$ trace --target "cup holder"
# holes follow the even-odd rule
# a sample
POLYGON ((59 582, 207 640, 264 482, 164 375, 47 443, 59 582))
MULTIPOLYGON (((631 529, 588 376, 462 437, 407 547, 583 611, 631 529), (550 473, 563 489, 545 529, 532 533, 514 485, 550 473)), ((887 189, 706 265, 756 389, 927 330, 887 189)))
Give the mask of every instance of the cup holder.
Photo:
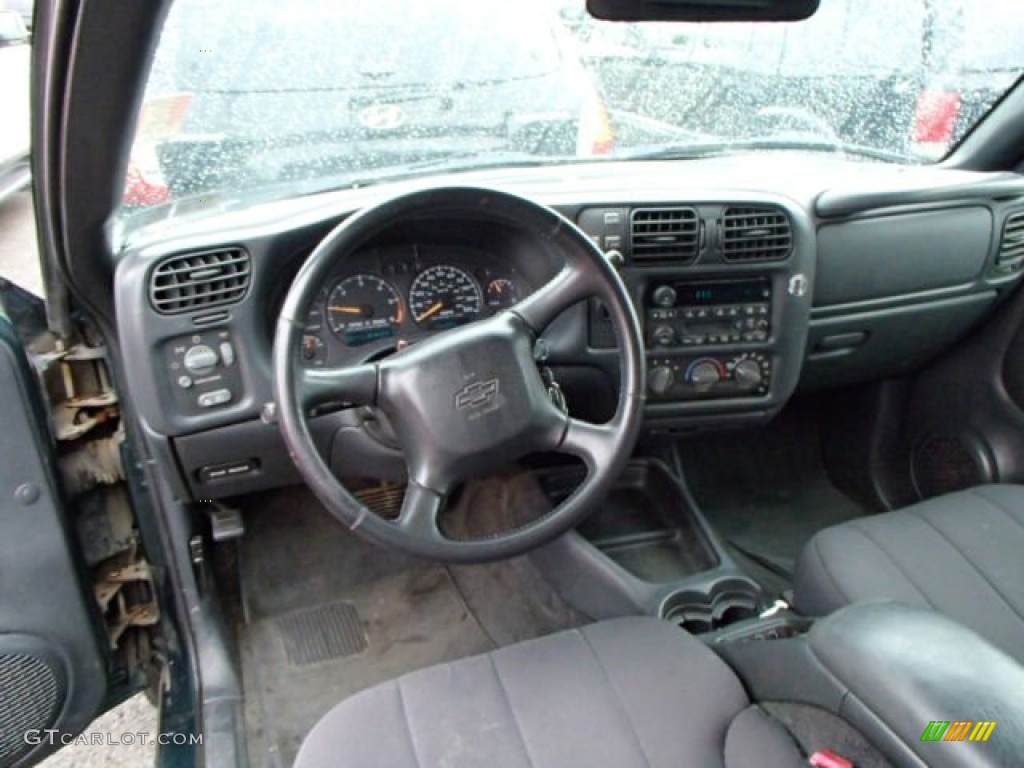
POLYGON ((689 633, 696 635, 711 632, 737 622, 758 616, 761 609, 761 595, 759 589, 748 581, 737 579, 727 579, 716 583, 707 591, 687 589, 670 594, 662 602, 659 613, 662 619, 675 624, 689 633))

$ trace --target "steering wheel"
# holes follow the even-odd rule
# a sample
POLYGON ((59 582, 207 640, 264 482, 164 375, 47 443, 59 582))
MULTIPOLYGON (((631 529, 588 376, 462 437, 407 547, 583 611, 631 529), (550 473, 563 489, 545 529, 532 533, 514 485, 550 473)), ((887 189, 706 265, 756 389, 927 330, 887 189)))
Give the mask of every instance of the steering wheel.
POLYGON ((330 513, 355 532, 376 543, 430 559, 453 562, 486 562, 525 553, 576 526, 610 487, 632 453, 641 422, 644 393, 643 352, 639 322, 625 286, 613 267, 588 237, 557 212, 517 196, 484 188, 434 188, 394 197, 347 218, 321 241, 292 282, 276 325, 273 354, 274 385, 279 426, 290 453, 304 480, 330 513), (500 224, 531 235, 557 271, 549 282, 505 311, 417 342, 380 361, 331 369, 308 369, 299 364, 298 355, 307 309, 333 269, 377 235, 412 218, 449 217, 453 214, 500 224), (439 528, 439 515, 448 494, 459 482, 487 474, 529 453, 554 451, 575 455, 586 463, 586 478, 572 495, 530 524, 487 538, 467 541, 450 539, 439 528), (589 297, 598 297, 606 306, 619 342, 620 386, 615 414, 607 424, 595 424, 572 418, 552 401, 534 358, 535 340, 561 311, 589 297), (393 522, 370 511, 344 488, 316 449, 305 418, 308 410, 318 404, 338 400, 379 407, 390 420, 408 465, 408 483, 401 511, 393 522))

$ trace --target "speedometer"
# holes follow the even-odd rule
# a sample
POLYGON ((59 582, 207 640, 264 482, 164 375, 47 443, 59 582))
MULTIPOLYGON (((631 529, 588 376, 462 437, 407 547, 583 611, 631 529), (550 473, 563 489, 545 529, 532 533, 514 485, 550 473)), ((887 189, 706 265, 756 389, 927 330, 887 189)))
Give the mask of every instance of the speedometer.
POLYGON ((413 318, 422 326, 432 329, 445 329, 471 322, 480 315, 482 304, 481 290, 475 280, 466 272, 456 267, 447 265, 438 265, 426 269, 416 277, 410 289, 409 304, 413 318))

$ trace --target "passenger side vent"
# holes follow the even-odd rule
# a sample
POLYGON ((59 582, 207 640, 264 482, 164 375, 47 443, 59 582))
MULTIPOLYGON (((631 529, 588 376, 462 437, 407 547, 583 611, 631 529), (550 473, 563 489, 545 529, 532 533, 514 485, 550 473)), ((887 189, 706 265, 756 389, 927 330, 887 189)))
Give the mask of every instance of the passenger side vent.
POLYGON ((1019 270, 1024 264, 1024 211, 1010 213, 1005 222, 998 252, 996 258, 996 265, 1000 270, 1009 272, 1019 270))
POLYGON ((787 259, 792 251, 793 242, 791 225, 785 213, 778 208, 760 207, 727 207, 724 211, 722 221, 722 247, 724 260, 728 262, 776 261, 787 259))
POLYGON ((158 265, 152 273, 150 284, 150 300, 154 309, 163 314, 176 314, 194 310, 237 303, 244 297, 249 287, 251 278, 251 264, 249 255, 241 249, 233 248, 179 255, 167 259, 158 265))
POLYGON ((630 220, 630 230, 633 261, 637 263, 670 261, 679 262, 691 262, 695 260, 699 249, 699 220, 696 210, 692 208, 679 207, 677 208, 651 208, 633 209, 630 220))

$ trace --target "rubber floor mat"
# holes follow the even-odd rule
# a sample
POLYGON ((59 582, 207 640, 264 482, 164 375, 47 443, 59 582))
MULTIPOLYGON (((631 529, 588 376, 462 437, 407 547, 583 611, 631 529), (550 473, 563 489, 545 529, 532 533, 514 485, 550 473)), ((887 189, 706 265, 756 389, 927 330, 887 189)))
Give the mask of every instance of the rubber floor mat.
POLYGON ((689 488, 713 528, 731 547, 742 567, 772 593, 790 587, 786 573, 792 573, 794 561, 804 544, 819 530, 869 513, 831 484, 825 469, 820 448, 819 417, 815 400, 792 403, 773 423, 761 429, 704 435, 700 439, 679 442, 681 461, 689 488), (766 563, 772 563, 772 569, 763 568, 766 563))
POLYGON ((367 648, 367 641, 361 620, 355 606, 349 602, 338 602, 299 611, 279 617, 275 621, 283 643, 288 662, 297 666, 302 666, 358 654, 367 648))

